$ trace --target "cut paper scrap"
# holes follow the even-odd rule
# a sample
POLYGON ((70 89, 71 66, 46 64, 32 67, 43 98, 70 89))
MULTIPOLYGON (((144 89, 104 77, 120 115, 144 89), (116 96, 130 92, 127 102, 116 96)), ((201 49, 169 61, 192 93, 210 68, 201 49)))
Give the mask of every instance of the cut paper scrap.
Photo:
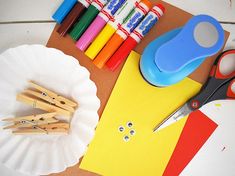
POLYGON ((178 176, 196 154, 208 139, 217 127, 218 125, 202 112, 200 110, 196 110, 189 115, 187 119, 184 127, 181 134, 176 146, 169 162, 164 172, 163 176, 178 176))
POLYGON ((81 163, 80 168, 106 176, 141 176, 146 175, 151 176, 162 175, 165 168, 175 147, 186 119, 181 120, 165 129, 153 134, 153 127, 162 120, 174 110, 178 107, 183 104, 191 97, 200 91, 201 85, 193 80, 188 78, 175 85, 164 88, 155 87, 147 83, 142 77, 139 71, 139 63, 140 55, 135 52, 132 52, 126 62, 104 111, 100 122, 96 131, 95 137, 89 146, 89 148, 81 163), (132 123, 132 127, 128 127, 128 122, 132 123), (134 134, 131 136, 131 130, 134 130, 134 134), (125 139, 126 134, 129 138, 125 139), (120 126, 122 130, 120 131, 120 126))
POLYGON ((211 136, 195 156, 182 172, 180 175, 183 176, 199 176, 197 175, 203 176, 207 176, 211 175, 216 176, 226 175, 230 176, 235 175, 234 165, 235 161, 235 142, 234 138, 235 130, 235 100, 218 100, 205 105, 200 110, 211 119, 218 124, 218 126, 211 136))

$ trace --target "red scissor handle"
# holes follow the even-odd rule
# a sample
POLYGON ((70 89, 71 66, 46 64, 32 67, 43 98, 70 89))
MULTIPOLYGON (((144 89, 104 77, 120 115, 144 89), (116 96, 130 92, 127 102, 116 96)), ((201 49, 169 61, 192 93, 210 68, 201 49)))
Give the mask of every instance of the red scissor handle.
POLYGON ((235 79, 233 79, 230 84, 227 92, 227 97, 230 98, 234 99, 235 97, 235 79))
POLYGON ((227 79, 235 76, 235 49, 231 50, 226 51, 219 56, 219 58, 218 62, 214 65, 211 72, 212 75, 214 71, 214 75, 216 79, 227 79))
POLYGON ((203 87, 202 91, 190 100, 188 102, 188 107, 190 107, 192 111, 199 108, 203 105, 211 101, 222 99, 235 99, 235 82, 234 84, 235 76, 235 49, 231 50, 229 50, 225 51, 218 56, 214 63, 210 73, 210 76, 206 83, 203 87))

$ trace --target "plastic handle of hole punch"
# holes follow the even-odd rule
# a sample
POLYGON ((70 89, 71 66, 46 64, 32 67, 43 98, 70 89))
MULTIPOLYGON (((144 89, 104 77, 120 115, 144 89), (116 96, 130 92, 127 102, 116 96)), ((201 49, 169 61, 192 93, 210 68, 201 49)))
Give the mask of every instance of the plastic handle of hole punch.
POLYGON ((205 58, 209 56, 213 55, 219 51, 222 47, 224 43, 224 33, 223 29, 217 20, 207 15, 199 15, 192 18, 187 23, 176 37, 164 44, 156 51, 155 56, 155 63, 159 69, 163 72, 176 72, 180 70, 187 65, 201 58, 205 58), (211 46, 205 47, 201 45, 195 37, 195 31, 197 27, 200 23, 204 23, 211 24, 217 32, 217 36, 213 35, 210 36, 213 31, 204 30, 207 28, 201 28, 200 33, 204 35, 200 37, 203 39, 209 36, 208 41, 212 39, 212 37, 217 37, 217 41, 211 46))
POLYGON ((161 87, 169 86, 178 82, 185 78, 187 76, 195 70, 205 59, 205 58, 198 59, 198 60, 189 64, 178 72, 171 73, 161 72, 157 66, 154 61, 154 55, 156 51, 157 50, 165 43, 173 39, 181 30, 181 28, 177 29, 175 29, 164 34, 160 36, 154 40, 150 43, 148 45, 145 49, 142 55, 140 62, 140 70, 142 74, 146 81, 147 81, 151 84, 156 86, 161 87))

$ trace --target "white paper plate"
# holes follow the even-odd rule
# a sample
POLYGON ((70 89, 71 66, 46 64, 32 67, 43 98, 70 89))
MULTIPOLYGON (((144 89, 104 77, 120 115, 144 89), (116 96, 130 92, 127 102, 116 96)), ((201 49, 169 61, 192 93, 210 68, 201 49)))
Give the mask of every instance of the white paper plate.
MULTIPOLYGON (((75 112, 73 116, 69 135, 30 135, 26 136, 18 135, 12 135, 11 131, 7 131, 0 129, 0 161, 7 167, 22 173, 33 175, 45 175, 60 172, 64 170, 68 167, 76 164, 83 155, 86 150, 87 146, 93 137, 95 128, 99 119, 97 112, 100 106, 100 102, 96 95, 96 86, 89 78, 90 74, 85 68, 79 65, 78 61, 74 58, 65 54, 58 50, 38 45, 24 45, 6 51, 0 55, 0 120, 5 117, 10 117, 26 115, 30 115, 34 112, 40 112, 33 110, 33 108, 16 101, 16 95, 28 86, 28 81, 32 80, 45 87, 69 98, 71 98, 79 103, 79 107, 75 112)), ((0 126, 5 125, 1 121, 0 126)))
POLYGON ((0 170, 1 176, 36 176, 34 175, 26 175, 18 172, 14 170, 8 168, 2 164, 0 162, 0 170))

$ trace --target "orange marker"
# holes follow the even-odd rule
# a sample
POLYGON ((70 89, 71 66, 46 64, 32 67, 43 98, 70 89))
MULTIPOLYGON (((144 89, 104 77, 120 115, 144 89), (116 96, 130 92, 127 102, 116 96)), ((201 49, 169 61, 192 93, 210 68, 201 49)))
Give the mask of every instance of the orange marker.
POLYGON ((135 28, 140 22, 148 12, 152 5, 148 0, 142 0, 136 7, 126 18, 124 23, 120 26, 118 30, 107 43, 105 46, 98 55, 93 62, 98 68, 102 68, 104 65, 108 60, 115 52, 126 39, 135 28))

